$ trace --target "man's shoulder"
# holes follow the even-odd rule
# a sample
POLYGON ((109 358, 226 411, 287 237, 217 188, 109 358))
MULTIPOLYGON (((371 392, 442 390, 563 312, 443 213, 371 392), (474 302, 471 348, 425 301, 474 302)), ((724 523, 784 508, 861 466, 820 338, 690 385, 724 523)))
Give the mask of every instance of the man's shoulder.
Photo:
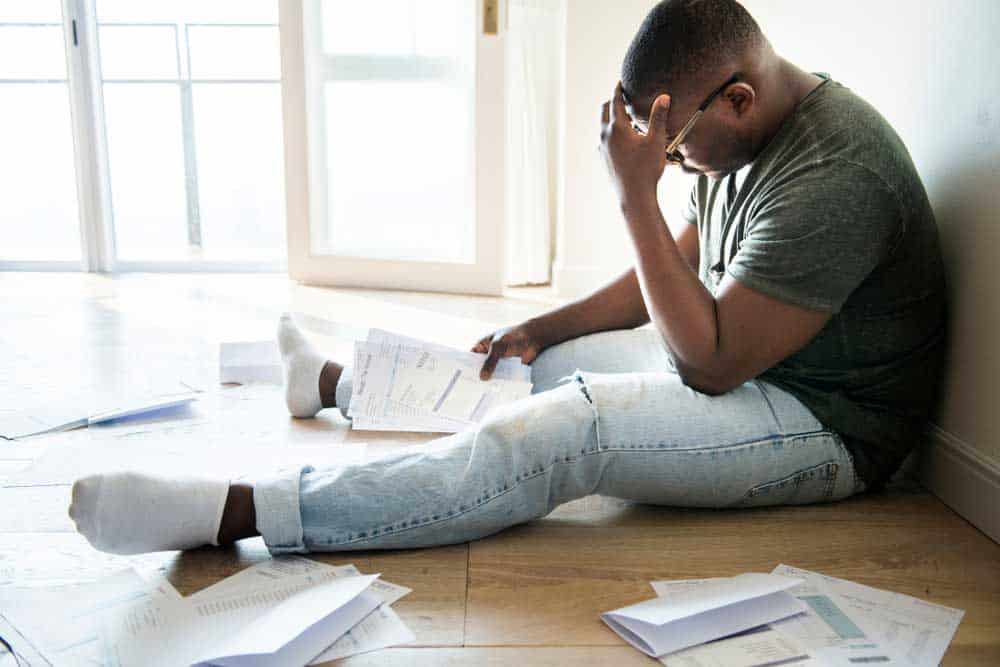
POLYGON ((773 170, 786 173, 788 168, 808 173, 808 167, 826 172, 826 176, 836 177, 838 169, 844 164, 854 164, 862 170, 854 174, 866 172, 881 179, 892 186, 896 181, 916 179, 916 173, 904 143, 887 119, 872 105, 845 85, 829 78, 804 100, 774 141, 774 145, 765 149, 764 156, 773 170))

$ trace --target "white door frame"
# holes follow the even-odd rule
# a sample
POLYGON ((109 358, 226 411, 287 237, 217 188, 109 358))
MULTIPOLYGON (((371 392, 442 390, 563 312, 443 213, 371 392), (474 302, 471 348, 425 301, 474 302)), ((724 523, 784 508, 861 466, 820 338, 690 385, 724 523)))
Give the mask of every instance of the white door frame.
MULTIPOLYGON (((289 272, 293 279, 310 284, 500 295, 503 290, 506 246, 505 225, 505 140, 504 25, 505 3, 499 1, 499 35, 483 35, 481 29, 476 41, 475 148, 476 255, 474 264, 380 260, 334 255, 315 255, 312 247, 311 222, 326 214, 311 196, 310 181, 322 140, 310 123, 306 76, 306 41, 314 37, 305 31, 316 29, 307 4, 316 0, 281 0, 279 7, 281 49, 289 272)), ((476 22, 479 29, 483 27, 484 0, 478 0, 476 22)))
POLYGON ((107 146, 105 130, 95 0, 63 0, 64 27, 71 114, 74 132, 74 152, 80 226, 82 269, 91 272, 114 272, 115 256, 107 146))

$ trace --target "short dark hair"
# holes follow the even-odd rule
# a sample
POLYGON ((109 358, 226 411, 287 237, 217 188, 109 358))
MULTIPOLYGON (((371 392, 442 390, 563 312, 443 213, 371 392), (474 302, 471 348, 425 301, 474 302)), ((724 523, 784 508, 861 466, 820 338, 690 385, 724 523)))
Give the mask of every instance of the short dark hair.
POLYGON ((764 37, 757 23, 742 5, 734 0, 662 0, 649 12, 632 41, 622 64, 621 80, 626 96, 633 100, 648 99, 663 92, 695 85, 705 75, 716 71, 762 43, 764 37))

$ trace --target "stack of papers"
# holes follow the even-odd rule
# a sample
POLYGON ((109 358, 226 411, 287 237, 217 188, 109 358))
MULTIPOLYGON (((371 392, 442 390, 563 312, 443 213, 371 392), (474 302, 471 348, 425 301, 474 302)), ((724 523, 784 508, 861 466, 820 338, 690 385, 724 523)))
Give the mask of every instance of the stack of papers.
POLYGON ((494 409, 525 397, 531 393, 531 369, 516 358, 501 358, 491 380, 483 382, 478 377, 486 355, 463 351, 402 336, 378 329, 371 329, 366 340, 355 342, 354 373, 351 398, 348 414, 353 420, 352 427, 361 430, 392 430, 454 433, 479 422, 494 409))
POLYGON ((378 575, 363 575, 351 565, 335 567, 298 557, 285 557, 261 563, 184 599, 164 580, 146 582, 131 569, 95 582, 55 587, 0 587, 0 626, 5 627, 24 665, 45 664, 165 665, 302 665, 325 661, 415 640, 411 632, 389 606, 411 590, 378 579, 378 575))
POLYGON ((769 575, 748 573, 736 577, 651 582, 658 598, 601 615, 604 621, 630 643, 670 667, 763 667, 777 664, 788 665, 843 667, 872 663, 912 667, 938 666, 965 612, 896 593, 885 591, 781 564, 769 575))

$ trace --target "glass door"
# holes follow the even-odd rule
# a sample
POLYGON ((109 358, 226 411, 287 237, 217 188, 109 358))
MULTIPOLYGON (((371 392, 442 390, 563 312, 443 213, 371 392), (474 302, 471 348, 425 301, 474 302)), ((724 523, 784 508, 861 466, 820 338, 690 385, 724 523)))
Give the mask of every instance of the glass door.
POLYGON ((503 286, 504 234, 504 71, 500 0, 384 0, 365 2, 329 0, 284 0, 281 10, 281 25, 289 268, 292 277, 309 283, 496 294, 503 286))
POLYGON ((170 2, 137 2, 133 0, 95 0, 100 62, 100 89, 103 105, 117 270, 245 268, 272 268, 283 264, 286 256, 281 131, 280 67, 277 8, 273 0, 174 0, 170 2))
POLYGON ((79 269, 81 265, 81 238, 74 153, 73 128, 62 6, 60 0, 10 0, 0 4, 0 147, 0 189, 3 193, 0 215, 0 267, 5 268, 40 268, 79 269))

